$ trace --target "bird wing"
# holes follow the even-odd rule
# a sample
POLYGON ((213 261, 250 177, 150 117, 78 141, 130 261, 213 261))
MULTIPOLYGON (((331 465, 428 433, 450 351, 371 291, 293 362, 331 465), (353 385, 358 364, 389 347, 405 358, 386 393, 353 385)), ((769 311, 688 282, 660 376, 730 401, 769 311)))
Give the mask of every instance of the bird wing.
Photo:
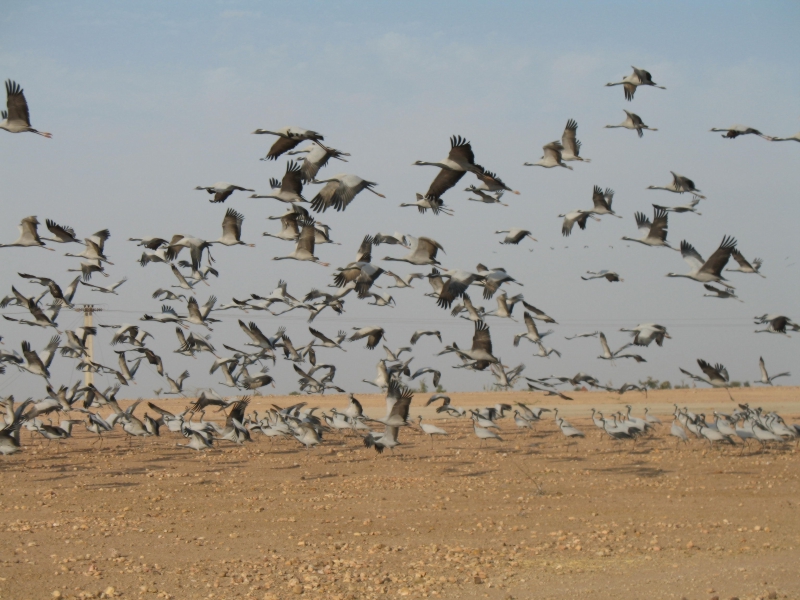
POLYGON ((448 156, 451 160, 459 162, 466 162, 474 165, 475 161, 474 154, 471 147, 471 143, 460 136, 451 136, 451 149, 448 156))
POLYGON ((296 161, 289 161, 286 168, 286 172, 281 182, 281 191, 293 193, 298 195, 301 195, 303 187, 302 178, 301 167, 296 161))
POLYGON ((282 154, 294 148, 304 140, 302 139, 296 139, 280 136, 272 145, 266 157, 267 160, 275 160, 282 154))
POLYGON ((698 365, 705 375, 710 379, 717 379, 722 377, 720 368, 725 369, 721 365, 713 366, 701 359, 698 359, 697 362, 698 365))
POLYGON ((776 332, 781 333, 785 333, 787 326, 789 322, 788 318, 784 316, 780 316, 773 319, 769 322, 769 328, 776 332))
POLYGON ((745 258, 738 249, 734 249, 731 254, 735 261, 743 268, 753 268, 752 266, 745 258))
POLYGON ((46 225, 49 231, 60 240, 70 240, 75 239, 75 231, 71 227, 58 225, 57 223, 50 219, 46 219, 46 225))
POLYGON ((623 109, 626 114, 630 118, 633 125, 638 128, 644 125, 642 120, 638 115, 623 109))
POLYGON ((531 232, 527 230, 517 230, 512 237, 511 235, 510 244, 518 244, 527 236, 531 234, 531 232))
POLYGON ((81 282, 82 285, 86 286, 100 290, 105 290, 108 288, 94 284, 89 283, 84 281, 85 282, 81 282))
POLYGON ((223 238, 231 238, 237 241, 239 241, 241 234, 241 227, 244 217, 243 215, 232 208, 228 208, 222 223, 223 238))
POLYGON ((677 174, 673 172, 673 181, 676 189, 683 191, 687 191, 696 190, 695 185, 693 181, 687 177, 677 174))
POLYGON ((187 311, 190 318, 195 319, 199 321, 203 321, 196 298, 190 297, 187 303, 187 311))
POLYGON ((107 288, 108 290, 112 291, 112 292, 118 288, 126 282, 127 282, 127 277, 124 277, 123 279, 113 284, 107 288))
POLYGON ((351 396, 350 399, 350 403, 354 406, 357 413, 359 415, 363 414, 363 408, 360 402, 353 396, 351 396))
POLYGON ((375 348, 383 336, 384 330, 381 328, 374 328, 368 336, 367 343, 367 348, 371 350, 375 348))
POLYGON ((283 344, 286 357, 292 356, 292 358, 299 356, 290 339, 285 333, 281 337, 283 344))
POLYGON ((446 169, 441 169, 430 185, 425 197, 431 199, 438 199, 448 190, 455 186, 465 174, 465 171, 458 171, 446 169))
POLYGON ((437 254, 438 250, 444 250, 441 244, 431 238, 425 237, 419 237, 417 240, 416 247, 414 253, 416 255, 424 255, 426 258, 435 259, 437 254))
POLYGON ((571 236, 572 229, 576 221, 572 213, 567 213, 562 224, 562 235, 566 237, 571 236))
POLYGON ((387 389, 387 394, 385 400, 387 409, 386 420, 392 415, 392 410, 394 406, 400 398, 402 391, 402 385, 396 380, 391 380, 387 389))
POLYGON ((339 186, 339 181, 329 181, 317 194, 312 200, 311 207, 315 212, 324 212, 333 204, 336 192, 339 186))
POLYGON ((652 76, 647 70, 634 67, 632 67, 635 75, 639 80, 643 84, 649 83, 653 83, 652 80, 652 76))
POLYGON ((632 101, 636 90, 636 85, 629 83, 623 83, 624 94, 627 101, 632 101))
POLYGON ((495 173, 485 170, 481 173, 476 173, 477 178, 488 185, 494 185, 503 189, 509 189, 506 185, 495 173))
POLYGON ((71 302, 81 278, 77 276, 67 287, 63 295, 66 300, 71 302))
POLYGON ((574 119, 569 119, 562 134, 561 143, 564 149, 568 151, 568 154, 571 154, 575 156, 579 156, 579 144, 576 139, 577 123, 574 119))
POLYGON ((181 349, 187 346, 186 338, 185 337, 181 328, 180 327, 176 327, 176 335, 178 339, 181 349))
POLYGON ((439 400, 443 400, 442 408, 443 407, 449 406, 451 401, 448 395, 440 394, 435 394, 430 397, 425 406, 429 406, 430 404, 439 400))
POLYGON ((732 253, 736 246, 736 240, 730 236, 724 236, 720 245, 717 249, 702 266, 701 270, 714 275, 719 276, 727 263, 732 253))
POLYGON ((318 338, 325 343, 329 343, 336 344, 332 340, 319 331, 313 328, 309 327, 309 330, 311 334, 318 338))
POLYGON ((759 366, 762 376, 762 380, 765 381, 769 381, 770 379, 767 372, 765 367, 765 363, 762 356, 759 359, 759 366))
POLYGON ((667 212, 662 209, 654 209, 654 220, 649 231, 651 236, 666 242, 668 222, 667 212))
POLYGON ((606 188, 603 193, 604 199, 610 211, 612 209, 613 199, 615 192, 612 188, 606 188))
POLYGON ((302 369, 295 363, 293 366, 294 370, 302 377, 307 379, 314 384, 321 385, 317 380, 307 373, 302 369))
POLYGON ((498 296, 497 300, 498 308, 498 312, 508 314, 510 317, 511 313, 508 307, 507 301, 507 297, 504 292, 498 296))
POLYGON ((238 322, 242 330, 259 346, 264 347, 274 348, 269 339, 265 336, 254 322, 250 322, 248 327, 243 321, 239 320, 238 322))
POLYGON ((461 296, 468 297, 465 292, 469 285, 467 282, 457 280, 451 277, 444 285, 438 297, 437 304, 442 308, 450 308, 454 299, 461 296))
POLYGON ((577 223, 581 230, 585 230, 588 219, 591 215, 591 212, 587 211, 578 211, 581 213, 575 221, 577 223))
POLYGON ((46 278, 24 273, 18 273, 19 276, 33 281, 43 286, 48 286, 53 280, 46 278))
POLYGON ((400 416, 403 420, 407 420, 409 411, 410 403, 413 397, 413 392, 408 388, 402 385, 394 379, 389 385, 386 398, 387 408, 387 420, 392 416, 400 416))
POLYGON ((22 220, 19 227, 22 233, 22 238, 30 240, 34 240, 38 241, 39 239, 37 228, 37 224, 34 218, 27 218, 22 220))
POLYGON ((208 247, 204 242, 203 244, 193 244, 190 248, 191 266, 193 270, 199 270, 201 267, 203 250, 208 247))
POLYGON ((37 354, 44 365, 48 368, 51 364, 57 350, 61 342, 61 337, 55 334, 50 340, 41 353, 37 354))
POLYGON ((552 159, 555 163, 561 163, 562 154, 564 147, 560 142, 556 141, 550 143, 543 146, 544 158, 548 158, 552 159))
MULTIPOLYGON (((315 178, 321 168, 325 166, 332 155, 315 144, 313 145, 323 151, 320 158, 311 157, 311 153, 303 160, 301 170, 301 181, 309 182, 315 178)), ((314 152, 313 148, 311 152, 314 152)))
MULTIPOLYGON (((340 270, 334 277, 334 284, 338 287, 344 287, 349 283, 357 280, 361 274, 361 265, 357 263, 354 263, 340 270)), ((306 301, 310 300, 306 297, 306 301)))
POLYGON ((424 368, 417 369, 411 377, 412 381, 418 377, 427 373, 432 372, 435 370, 430 367, 422 367, 424 368))
POLYGON ((284 215, 280 218, 282 231, 290 231, 294 233, 294 237, 297 237, 299 234, 299 230, 297 222, 300 215, 299 213, 291 212, 284 215))
POLYGON ((356 262, 371 262, 372 254, 371 256, 372 246, 374 241, 373 237, 369 235, 365 235, 359 248, 356 255, 356 262))
POLYGON ((29 342, 23 341, 21 345, 23 355, 27 363, 32 366, 36 366, 41 372, 47 373, 47 369, 39 355, 31 349, 29 342))
POLYGON ((207 318, 214 306, 217 301, 217 297, 215 295, 211 295, 204 304, 200 312, 202 319, 205 320, 207 318))
POLYGON ((298 221, 298 224, 302 226, 300 234, 297 241, 297 250, 303 249, 313 256, 315 247, 315 235, 314 220, 310 218, 306 218, 298 221))
POLYGON ((703 266, 705 261, 696 249, 690 244, 684 240, 682 240, 680 246, 681 254, 684 260, 689 264, 693 271, 698 271, 703 266))
POLYGON ((90 240, 96 244, 102 254, 104 248, 104 244, 110 237, 110 232, 107 228, 96 232, 89 237, 90 240))
POLYGON ((472 351, 480 350, 484 351, 490 355, 492 354, 492 345, 489 327, 482 321, 477 321, 475 324, 475 329, 473 337, 472 351))
POLYGON ((8 120, 13 121, 17 120, 22 121, 30 128, 30 124, 29 109, 22 89, 18 84, 8 79, 5 84, 7 95, 7 102, 8 120))
POLYGON ((607 203, 602 190, 599 186, 595 185, 593 189, 592 201, 595 209, 610 209, 610 207, 607 203))
POLYGON ((540 335, 537 327, 533 318, 527 310, 524 314, 524 320, 527 330, 530 335, 536 339, 539 339, 540 335))
POLYGON ((174 264, 170 266, 173 273, 176 277, 181 285, 184 285, 190 288, 193 286, 190 286, 185 278, 180 272, 174 264))
POLYGON ((688 376, 694 380, 698 381, 702 381, 702 378, 698 377, 698 376, 691 373, 684 369, 679 367, 679 369, 684 375, 688 376))
POLYGON ((34 299, 29 299, 27 305, 29 311, 36 321, 44 321, 48 323, 53 324, 53 322, 44 312, 33 300, 34 299))
POLYGON ((355 197, 365 186, 359 185, 348 185, 343 178, 338 184, 332 198, 331 205, 338 211, 343 211, 352 202, 355 197))
POLYGON ((603 332, 600 332, 599 335, 601 345, 605 356, 613 356, 615 355, 611 352, 607 342, 607 340, 603 332))
POLYGON ((644 234, 649 233, 652 224, 648 217, 644 213, 640 212, 636 212, 634 216, 635 216, 636 224, 640 232, 644 234))
MULTIPOLYGON (((225 384, 231 387, 236 387, 237 384, 230 372, 230 370, 226 364, 219 366, 225 380, 225 384)), ((239 377, 237 374, 237 379, 239 377)))
POLYGON ((553 319, 537 308, 523 300, 522 299, 523 306, 530 311, 537 317, 546 322, 551 322, 556 323, 553 319))
POLYGON ((163 246, 166 246, 170 243, 161 238, 152 238, 143 246, 151 250, 156 250, 163 246))

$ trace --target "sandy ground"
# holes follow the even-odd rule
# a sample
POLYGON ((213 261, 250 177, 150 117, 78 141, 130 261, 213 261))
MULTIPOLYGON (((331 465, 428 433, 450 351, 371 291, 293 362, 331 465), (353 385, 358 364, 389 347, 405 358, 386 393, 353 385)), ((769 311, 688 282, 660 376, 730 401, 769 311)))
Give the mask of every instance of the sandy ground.
MULTIPOLYGON (((697 440, 679 449, 666 434, 673 402, 699 413, 734 409, 723 390, 683 390, 642 394, 575 393, 573 402, 524 393, 453 394, 453 405, 480 406, 519 401, 558 409, 587 436, 569 448, 550 417, 530 431, 518 431, 509 417, 500 422, 503 440, 480 448, 467 419, 438 421, 450 434, 432 443, 417 430, 404 430, 395 456, 364 449, 359 438, 330 433, 323 446, 306 453, 294 440, 271 442, 262 436, 241 448, 223 442, 215 452, 197 453, 177 446, 175 433, 132 443, 116 432, 99 449, 82 427, 66 444, 47 444, 23 430, 24 453, 0 458, 3 531, 0 547, 0 598, 293 598, 616 598, 800 598, 800 468, 795 444, 769 449, 713 448, 697 440), (668 424, 635 446, 600 437, 588 417, 591 406, 610 412, 630 402, 639 416, 646 406, 668 424)), ((800 417, 800 389, 736 389, 735 400, 777 410, 791 423, 800 417)), ((343 396, 323 398, 258 398, 253 408, 302 400, 319 407, 345 406, 343 396)), ((379 416, 384 399, 364 396, 366 411, 379 416)), ((411 415, 433 413, 419 408, 428 394, 415 397, 411 415)), ((176 411, 186 404, 185 398, 157 402, 176 411)))

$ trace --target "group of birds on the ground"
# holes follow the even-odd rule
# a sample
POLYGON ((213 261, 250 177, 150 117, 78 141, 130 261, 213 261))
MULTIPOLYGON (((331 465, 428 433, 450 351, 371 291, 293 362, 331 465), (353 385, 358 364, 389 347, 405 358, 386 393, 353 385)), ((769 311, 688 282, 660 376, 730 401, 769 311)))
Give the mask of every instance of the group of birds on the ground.
MULTIPOLYGON (((108 228, 82 238, 70 227, 48 219, 44 223, 51 237, 40 236, 37 216, 22 218, 19 239, 2 247, 55 249, 47 243, 83 245, 83 252, 64 255, 81 259, 79 267, 67 270, 78 274, 65 288, 53 279, 21 272, 20 278, 45 290, 27 295, 12 285, 11 294, 0 301, 0 308, 15 307, 23 317, 3 315, 5 320, 58 332, 41 351, 22 341, 22 353, 0 350, 0 361, 46 380, 47 398, 6 409, 5 435, 12 435, 24 421, 44 431, 39 415, 74 410, 79 402, 92 427, 101 428, 118 420, 125 427, 152 432, 159 420, 168 425, 173 417, 160 410, 160 419, 135 419, 132 408, 121 412, 115 398, 121 388, 133 381, 142 362, 152 365, 167 385, 156 393, 184 395, 188 371, 171 378, 162 359, 146 343, 154 335, 142 328, 145 323, 175 325, 179 354, 191 357, 207 352, 213 356, 209 374, 220 372, 223 386, 250 393, 275 382, 265 363, 282 354, 297 374, 300 393, 346 392, 334 383, 336 364, 317 362, 317 351, 346 351, 342 343, 363 340, 371 351, 385 339, 385 328, 370 324, 332 336, 309 326, 310 340, 301 345, 293 343, 283 325, 270 337, 253 321, 237 320, 246 340, 243 346, 222 345, 227 353, 220 353, 207 335, 189 331, 192 326, 211 331, 221 311, 260 311, 278 316, 297 310, 307 311, 309 323, 326 309, 341 315, 349 293, 375 306, 392 308, 397 302, 389 292, 376 293, 380 276, 391 278, 395 289, 411 288, 415 279, 426 280, 438 307, 474 323, 471 347, 447 344, 438 355, 453 354, 459 362, 453 367, 492 373, 494 389, 509 389, 524 379, 530 390, 570 399, 555 386, 567 383, 609 389, 590 376, 532 379, 523 376, 524 364, 509 369, 493 349, 488 317, 512 319, 515 305, 523 305, 525 331, 514 336, 514 347, 524 339, 538 347, 534 357, 562 356, 558 349, 545 347, 543 340, 554 331, 538 332, 537 322, 557 324, 553 318, 526 301, 522 293, 510 296, 506 288, 522 284, 504 268, 445 269, 437 258, 445 248, 434 239, 395 232, 365 235, 352 262, 334 270, 330 293, 313 288, 300 299, 290 294, 284 280, 266 297, 255 293, 220 304, 213 294, 201 305, 194 294, 218 275, 211 252, 215 246, 254 246, 242 240, 243 214, 229 207, 223 218, 221 238, 209 240, 183 234, 129 238, 144 250, 137 261, 143 267, 161 262, 174 276, 173 285, 160 287, 152 295, 162 304, 160 312, 146 312, 137 323, 102 323, 98 326, 112 329, 111 345, 119 348, 115 366, 96 362, 90 349, 99 327, 85 327, 62 331, 57 324, 60 310, 76 308, 75 296, 81 286, 100 294, 117 295, 127 278, 105 286, 90 281, 95 274, 107 277, 106 268, 114 265, 105 254, 105 244, 111 235, 108 228), (76 362, 76 370, 115 377, 117 384, 102 391, 93 384, 52 387, 50 367, 57 353, 76 362), (373 253, 380 244, 407 249, 405 256, 385 256, 384 261, 402 262, 431 270, 401 275, 373 263, 373 253), (496 299, 498 309, 490 311, 474 304, 468 288, 481 288, 484 300, 496 299), (91 410, 106 406, 116 407, 110 422, 91 410), (166 303, 185 303, 185 313, 166 303), (178 260, 185 249, 189 260, 178 260)), ((223 203, 237 192, 252 192, 251 198, 274 199, 286 205, 286 213, 268 218, 281 221, 281 231, 262 235, 296 243, 293 252, 273 259, 304 261, 329 266, 315 255, 317 245, 333 244, 330 227, 308 212, 344 211, 363 190, 382 197, 375 182, 347 173, 320 179, 319 174, 331 159, 346 162, 350 154, 327 146, 321 133, 296 127, 271 130, 258 129, 252 133, 277 137, 263 160, 273 161, 284 155, 299 157, 288 162, 281 180, 272 177, 268 194, 226 182, 195 188, 211 195, 211 203, 223 203), (305 185, 323 185, 310 201, 302 195, 305 185)), ((634 215, 641 236, 622 240, 680 251, 691 272, 666 274, 698 281, 716 298, 740 300, 722 272, 729 271, 762 276, 760 259, 746 260, 733 237, 726 236, 707 260, 685 239, 676 249, 667 242, 668 213, 694 212, 703 195, 691 179, 673 172, 671 183, 647 188, 692 195, 692 201, 680 206, 655 205, 652 222, 642 211, 634 215), (740 268, 724 269, 732 257, 740 268)), ((479 196, 470 200, 497 205, 506 191, 519 195, 496 174, 477 163, 470 141, 454 134, 447 157, 437 162, 416 161, 412 164, 439 169, 425 194, 401 206, 416 207, 420 213, 454 215, 442 199, 468 172, 478 179, 465 190, 479 196)), ((370 433, 366 440, 377 447, 384 436, 397 442, 397 428, 407 423, 411 391, 402 384, 430 374, 438 389, 443 374, 431 367, 410 368, 412 347, 424 336, 443 342, 439 330, 418 330, 411 337, 410 346, 393 350, 383 345, 387 357, 378 361, 376 379, 363 381, 387 392, 390 408, 382 437, 370 433)), ((662 344, 671 337, 662 324, 648 323, 621 329, 633 338, 613 352, 603 331, 580 334, 567 339, 597 337, 601 346, 600 360, 647 360, 628 348, 662 344)), ((542 159, 526 166, 573 168, 566 163, 591 162, 582 155, 576 120, 569 119, 560 140, 544 145, 542 159)), ((563 236, 605 216, 621 217, 613 209, 614 190, 594 185, 591 207, 561 214, 563 236)), ((7 108, 0 127, 13 133, 30 132, 52 137, 31 127, 27 103, 20 85, 6 81, 7 108)), ((680 370, 694 381, 728 389, 731 382, 725 366, 697 360, 704 377, 680 370)), ((252 423, 243 416, 247 400, 237 400, 226 421, 225 435, 216 429, 214 435, 237 437, 252 423)), ((634 67, 632 74, 608 86, 622 85, 629 102, 639 86, 658 87, 649 72, 634 67)), ((786 335, 800 326, 785 315, 765 314, 755 320, 767 327, 756 331, 786 335)), ((495 231, 505 235, 500 244, 517 245, 534 235, 523 227, 495 231)), ((776 141, 800 138, 771 138, 750 127, 736 126, 721 130, 729 140, 748 133, 776 141)), ((588 271, 583 280, 603 279, 612 283, 625 281, 615 270, 588 271)), ((654 131, 636 115, 626 110, 626 122, 612 127, 654 131)), ((190 421, 182 422, 178 430, 200 436, 190 421)), ((762 384, 789 373, 769 377, 761 359, 762 384)), ((627 383, 615 391, 621 394, 642 387, 627 383)), ((224 400, 212 391, 199 397, 224 400)), ((476 434, 483 427, 475 414, 476 434)), ((273 426, 277 416, 266 417, 273 426)), ((289 423, 292 436, 298 430, 289 423)))
MULTIPOLYGON (((294 439, 307 450, 321 444, 325 437, 338 433, 359 437, 366 448, 374 448, 380 455, 386 448, 392 452, 402 444, 399 439, 400 429, 416 427, 433 442, 435 437, 448 435, 449 431, 432 423, 423 422, 423 416, 410 419, 410 406, 415 392, 393 380, 386 395, 386 414, 380 418, 369 417, 356 397, 350 394, 350 403, 340 411, 333 407, 329 413, 301 402, 287 407, 274 405, 260 414, 255 410, 248 412, 250 398, 227 400, 215 394, 202 394, 181 412, 176 414, 148 401, 146 406, 154 413, 134 414, 143 400, 139 399, 123 410, 115 398, 107 399, 103 406, 112 411, 104 416, 85 407, 75 408, 62 397, 36 401, 29 399, 16 406, 13 395, 0 400, 5 425, 0 432, 0 454, 9 455, 21 451, 21 427, 46 440, 61 442, 73 436, 73 426, 82 423, 88 432, 97 436, 95 443, 103 444, 104 436, 112 433, 118 425, 130 443, 136 438, 161 438, 162 428, 185 437, 187 443, 175 445, 199 451, 211 450, 222 440, 239 446, 252 441, 260 433, 274 443, 275 439, 294 439), (68 413, 74 410, 86 415, 81 419, 67 418, 54 425, 48 415, 55 413, 68 413), (206 411, 213 407, 222 415, 221 421, 205 418, 206 411), (384 425, 383 431, 370 430, 374 425, 384 425)), ((800 440, 800 424, 787 424, 779 414, 741 404, 731 415, 714 411, 712 423, 707 422, 705 414, 697 414, 676 405, 669 434, 685 444, 689 441, 687 430, 697 438, 715 444, 736 445, 736 438, 742 442, 742 453, 751 439, 760 444, 762 451, 770 444, 780 446, 787 442, 800 440)), ((433 394, 425 406, 441 403, 435 410, 450 419, 469 418, 480 447, 488 440, 503 441, 499 422, 513 412, 514 424, 518 430, 531 430, 552 411, 555 424, 569 444, 586 434, 558 414, 559 410, 531 406, 518 402, 513 405, 501 403, 489 407, 467 408, 452 406, 449 395, 433 394)), ((632 405, 626 405, 626 412, 617 411, 606 416, 601 412, 591 408, 592 419, 602 436, 618 441, 631 440, 633 444, 643 436, 651 437, 662 421, 644 408, 644 417, 632 416, 632 405)))

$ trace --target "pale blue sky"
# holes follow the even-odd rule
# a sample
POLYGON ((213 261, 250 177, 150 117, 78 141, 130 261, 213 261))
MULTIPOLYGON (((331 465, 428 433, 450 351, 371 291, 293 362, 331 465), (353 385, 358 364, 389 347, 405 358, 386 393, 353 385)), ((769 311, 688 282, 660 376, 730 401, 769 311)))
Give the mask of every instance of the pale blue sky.
MULTIPOLYGON (((321 131, 329 144, 352 154, 349 164, 330 165, 323 174, 349 171, 376 182, 386 201, 364 193, 345 212, 323 215, 341 246, 320 246, 318 256, 337 267, 350 262, 363 234, 395 230, 434 237, 444 245, 446 267, 472 269, 478 261, 505 268, 522 282, 525 298, 561 322, 547 342, 564 353, 563 358, 532 358, 533 346, 512 347, 511 339, 524 325, 490 318, 496 353, 509 365, 525 362, 529 377, 585 371, 618 384, 648 376, 679 381, 678 365, 696 371, 696 357, 725 364, 735 380, 755 380, 759 354, 773 372, 791 370, 800 378, 798 339, 753 333, 752 316, 770 311, 800 318, 796 233, 799 145, 748 137, 727 141, 707 130, 742 122, 775 136, 800 131, 800 43, 796 35, 800 6, 793 2, 626 3, 331 3, 191 2, 83 3, 9 2, 0 18, 0 75, 24 86, 34 126, 54 133, 53 140, 0 132, 3 242, 15 239, 15 224, 29 213, 70 224, 82 235, 109 227, 110 281, 129 276, 120 299, 80 290, 77 301, 103 300, 110 311, 100 318, 107 323, 131 321, 161 306, 148 297, 155 288, 174 283, 160 264, 141 269, 133 260, 141 253, 126 238, 186 233, 215 240, 227 205, 245 213, 244 238, 258 247, 216 250, 220 279, 198 293, 201 303, 212 292, 225 302, 252 292, 267 294, 284 277, 296 296, 330 282, 330 268, 270 260, 291 250, 291 245, 260 236, 277 225, 265 217, 283 213, 280 203, 234 196, 224 205, 212 205, 193 187, 225 180, 266 192, 269 177, 282 176, 286 161, 259 162, 272 140, 250 134, 251 130, 295 125, 321 131), (664 278, 665 272, 689 270, 676 252, 624 245, 621 235, 635 236, 634 211, 652 212, 651 203, 678 204, 689 198, 644 188, 668 183, 670 169, 691 177, 709 198, 699 206, 703 215, 671 216, 669 239, 676 245, 685 238, 707 257, 725 234, 734 235, 747 258, 762 256, 767 279, 730 274, 745 304, 704 298, 701 284, 664 278), (468 178, 444 197, 457 216, 436 218, 396 207, 426 190, 436 170, 411 166, 412 161, 444 158, 453 133, 471 139, 478 161, 523 194, 505 197, 511 208, 466 202, 468 178), (649 320, 667 324, 674 339, 642 351, 649 362, 640 365, 599 361, 597 340, 565 341, 562 336, 600 328, 615 348, 628 339, 616 329, 649 320), (572 171, 523 168, 522 163, 539 159, 542 145, 559 137, 568 118, 576 118, 588 163, 572 171), (625 220, 607 218, 564 240, 557 214, 589 205, 594 184, 616 189, 615 207, 625 220), (624 101, 621 89, 603 87, 628 73, 631 65, 647 68, 667 90, 639 89, 632 104, 624 101), (660 130, 638 139, 634 132, 602 128, 622 121, 626 107, 660 130), (514 226, 529 227, 540 242, 505 248, 492 232, 514 226), (581 282, 583 271, 618 269, 625 283, 581 282)), ((348 296, 344 317, 320 317, 315 324, 328 334, 357 325, 385 323, 391 348, 406 345, 413 329, 439 327, 448 343, 470 344, 472 324, 449 316, 422 296, 428 284, 417 282, 415 290, 394 290, 398 309, 377 309, 348 296)), ((69 282, 65 269, 76 262, 32 249, 5 249, 1 289, 38 290, 14 275, 23 270, 69 282)), ((351 344, 347 353, 320 350, 319 359, 339 364, 338 384, 363 391, 382 353, 351 344)), ((172 326, 148 325, 171 375, 190 369, 189 387, 209 385, 208 354, 194 361, 170 353, 177 346, 172 326)), ((454 358, 432 358, 439 344, 420 342, 412 366, 438 366, 449 390, 481 389, 492 377, 448 368, 454 358)), ((18 348, 21 338, 40 348, 52 333, 7 323, 0 330, 8 347, 18 348)), ((0 379, 1 393, 39 394, 42 382, 12 369, 0 379)), ((212 342, 242 346, 244 338, 230 312, 214 330, 212 342)), ((284 361, 273 370, 281 393, 295 389, 296 375, 284 361)), ((309 339, 304 316, 292 314, 287 330, 298 346, 309 339)), ((136 396, 163 384, 143 368, 140 384, 124 392, 136 396)), ((54 383, 67 383, 79 375, 58 356, 54 383)), ((98 341, 98 359, 114 360, 105 331, 98 341)), ((277 318, 250 313, 266 332, 278 327, 277 318)), ((76 327, 78 317, 63 314, 59 324, 76 327)), ((383 245, 374 256, 401 253, 383 245)))

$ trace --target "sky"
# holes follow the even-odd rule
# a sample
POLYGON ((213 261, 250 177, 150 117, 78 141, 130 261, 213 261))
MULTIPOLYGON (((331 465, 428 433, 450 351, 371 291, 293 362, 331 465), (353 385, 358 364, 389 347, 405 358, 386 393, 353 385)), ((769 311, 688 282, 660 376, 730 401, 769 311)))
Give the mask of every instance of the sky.
MULTIPOLYGON (((142 250, 127 238, 181 233, 216 240, 228 206, 244 213, 243 239, 257 246, 214 249, 219 278, 196 290, 201 305, 213 293, 222 303, 254 293, 268 295, 283 278, 296 298, 332 282, 333 268, 351 262, 364 234, 395 231, 437 239, 447 252, 438 257, 446 268, 503 267, 523 285, 508 288, 559 321, 545 342, 563 357, 535 358, 533 344, 512 345, 513 335, 524 331, 521 306, 514 310, 517 322, 489 317, 495 354, 511 367, 524 362, 529 378, 586 372, 615 385, 652 378, 680 383, 679 366, 698 373, 696 358, 726 365, 734 381, 757 380, 759 355, 771 372, 792 371, 780 384, 800 384, 800 333, 788 337, 754 332, 753 316, 772 313, 799 318, 800 269, 797 237, 800 143, 771 143, 751 135, 728 141, 708 129, 742 123, 779 137, 800 131, 800 42, 796 35, 800 6, 793 2, 608 2, 604 3, 486 2, 202 2, 70 3, 10 1, 0 17, 0 76, 18 81, 25 91, 34 127, 54 133, 52 139, 0 131, 1 242, 16 240, 16 224, 28 214, 73 226, 81 237, 110 228, 108 280, 94 276, 101 285, 128 277, 117 298, 80 288, 74 301, 100 305, 99 323, 120 324, 160 310, 152 291, 176 283, 167 266, 136 264, 142 250), (290 125, 320 131, 329 145, 351 154, 347 163, 329 164, 320 177, 348 171, 376 183, 385 200, 364 192, 344 212, 319 215, 341 246, 318 246, 317 255, 332 267, 271 259, 291 252, 292 244, 260 235, 277 231, 283 204, 236 193, 224 204, 211 204, 195 187, 225 180, 266 193, 270 177, 282 177, 287 160, 260 161, 275 138, 250 134, 256 128, 274 129, 290 125), (685 238, 707 258, 726 234, 734 236, 747 259, 764 258, 764 276, 728 274, 743 302, 706 298, 701 284, 664 275, 690 271, 678 253, 621 241, 622 236, 636 237, 635 211, 652 215, 652 204, 680 205, 691 198, 645 188, 670 182, 670 170, 691 177, 705 196, 697 214, 670 215, 668 240, 676 246, 685 238), (444 159, 452 134, 471 140, 478 163, 499 174, 519 195, 505 194, 508 207, 467 202, 470 174, 443 197, 455 216, 434 216, 398 206, 426 190, 437 170, 411 163, 444 159), (597 360, 601 345, 594 338, 565 341, 564 336, 602 329, 614 350, 630 339, 618 329, 646 322, 665 324, 673 339, 639 351, 648 362, 597 360), (559 138, 568 119, 577 119, 586 163, 572 163, 574 170, 523 167, 540 159, 542 145, 559 138), (593 185, 615 189, 614 208, 624 219, 606 217, 564 239, 558 214, 590 206, 593 185), (665 90, 643 88, 627 103, 620 87, 604 87, 629 73, 631 65, 647 69, 665 90), (658 132, 637 133, 603 126, 623 122, 623 108, 633 111, 658 132), (523 226, 539 241, 504 247, 495 231, 523 226), (581 281, 580 275, 603 269, 619 271, 625 282, 581 281)), ((348 295, 342 317, 325 312, 314 323, 325 334, 375 324, 385 326, 389 348, 406 347, 414 329, 440 329, 445 342, 469 346, 474 326, 436 307, 427 282, 417 280, 413 289, 391 290, 398 307, 377 308, 348 295)), ((73 249, 60 246, 52 253, 33 248, 1 248, 0 288, 8 293, 12 284, 29 296, 44 289, 18 278, 18 271, 51 277, 66 287, 79 260, 62 256, 73 249)), ((304 311, 277 317, 261 312, 224 311, 210 336, 214 346, 242 346, 247 340, 235 322, 253 320, 269 335, 283 324, 297 347, 310 341, 304 311)), ((208 371, 211 355, 188 358, 172 353, 179 346, 171 325, 145 324, 169 375, 188 369, 187 394, 209 386, 229 394, 208 371)), ((336 383, 348 391, 367 392, 382 352, 355 341, 341 350, 318 350, 318 360, 338 365, 336 383)), ((416 344, 412 366, 442 369, 442 385, 449 391, 490 389, 492 375, 456 369, 453 355, 435 357, 441 346, 431 337, 416 344)), ((9 367, 0 380, 0 395, 42 396, 43 380, 9 367)), ((6 351, 26 340, 40 350, 54 332, 7 322, 0 329, 6 351)), ((119 397, 148 396, 166 383, 147 364, 119 397)), ((277 383, 263 393, 296 391, 298 379, 287 360, 270 369, 277 383)), ((403 274, 427 270, 379 259, 404 254, 402 247, 379 246, 372 261, 403 274)), ((53 384, 70 384, 82 376, 60 355, 53 364, 53 384)), ((102 330, 95 345, 97 362, 115 363, 109 330, 102 330)), ((80 326, 82 315, 64 310, 58 322, 62 330, 80 326)), ((491 311, 497 305, 472 287, 471 298, 491 311)), ((97 386, 114 382, 102 375, 97 386)))

